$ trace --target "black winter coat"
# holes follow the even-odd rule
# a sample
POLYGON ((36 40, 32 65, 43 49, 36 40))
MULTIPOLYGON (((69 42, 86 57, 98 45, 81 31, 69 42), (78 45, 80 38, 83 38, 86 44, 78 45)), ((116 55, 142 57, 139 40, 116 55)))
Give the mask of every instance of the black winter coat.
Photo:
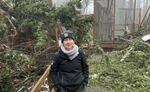
POLYGON ((60 86, 67 90, 69 91, 67 92, 74 92, 83 84, 87 84, 88 82, 89 71, 86 59, 84 54, 82 50, 80 49, 79 48, 79 53, 77 57, 76 57, 72 60, 70 60, 68 56, 64 53, 62 52, 64 51, 60 50, 59 51, 54 57, 54 61, 51 67, 51 71, 50 71, 51 73, 52 81, 55 87, 59 87, 60 86))

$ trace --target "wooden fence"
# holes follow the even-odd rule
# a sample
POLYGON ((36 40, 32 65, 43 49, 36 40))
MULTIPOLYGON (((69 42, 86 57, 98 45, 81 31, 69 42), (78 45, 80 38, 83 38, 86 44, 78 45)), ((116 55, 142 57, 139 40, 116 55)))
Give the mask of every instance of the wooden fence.
POLYGON ((37 82, 31 91, 32 92, 40 92, 41 91, 41 87, 44 83, 47 77, 47 79, 48 83, 50 92, 55 92, 53 88, 52 88, 50 74, 50 69, 51 65, 49 65, 47 69, 46 69, 44 73, 37 82))

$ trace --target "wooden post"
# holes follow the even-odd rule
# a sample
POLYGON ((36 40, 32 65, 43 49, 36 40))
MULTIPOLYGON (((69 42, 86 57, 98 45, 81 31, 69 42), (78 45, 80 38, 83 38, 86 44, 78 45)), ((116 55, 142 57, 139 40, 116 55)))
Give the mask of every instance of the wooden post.
POLYGON ((136 9, 136 0, 134 0, 134 4, 133 13, 133 29, 135 33, 135 21, 136 9))
MULTIPOLYGON (((44 80, 49 77, 50 78, 49 74, 50 76, 50 69, 51 65, 50 64, 42 76, 37 82, 31 91, 32 92, 40 92, 42 84, 46 81, 44 80)), ((51 85, 49 85, 49 88, 51 88, 51 85)), ((50 80, 49 78, 48 81, 50 80)))

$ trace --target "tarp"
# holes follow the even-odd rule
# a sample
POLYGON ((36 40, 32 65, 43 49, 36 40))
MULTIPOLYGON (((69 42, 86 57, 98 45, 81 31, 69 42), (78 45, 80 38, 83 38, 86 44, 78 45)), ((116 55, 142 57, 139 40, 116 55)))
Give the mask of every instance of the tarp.
POLYGON ((142 37, 143 42, 144 41, 146 41, 150 40, 150 34, 148 34, 142 37))

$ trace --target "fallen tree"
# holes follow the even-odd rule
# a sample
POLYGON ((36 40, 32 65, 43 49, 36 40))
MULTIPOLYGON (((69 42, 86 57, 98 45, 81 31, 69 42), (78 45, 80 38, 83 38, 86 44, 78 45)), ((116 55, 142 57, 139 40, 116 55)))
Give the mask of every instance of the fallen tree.
POLYGON ((108 58, 109 59, 105 59, 97 58, 101 56, 100 54, 98 55, 93 55, 89 58, 90 72, 90 83, 89 81, 90 86, 99 86, 105 89, 104 91, 108 91, 109 90, 119 92, 125 91, 132 92, 142 92, 140 91, 148 92, 150 88, 150 76, 149 78, 150 72, 150 43, 142 41, 143 40, 138 39, 134 39, 129 47, 124 50, 118 51, 114 51, 105 53, 108 58), (108 60, 107 62, 105 61, 108 60))

